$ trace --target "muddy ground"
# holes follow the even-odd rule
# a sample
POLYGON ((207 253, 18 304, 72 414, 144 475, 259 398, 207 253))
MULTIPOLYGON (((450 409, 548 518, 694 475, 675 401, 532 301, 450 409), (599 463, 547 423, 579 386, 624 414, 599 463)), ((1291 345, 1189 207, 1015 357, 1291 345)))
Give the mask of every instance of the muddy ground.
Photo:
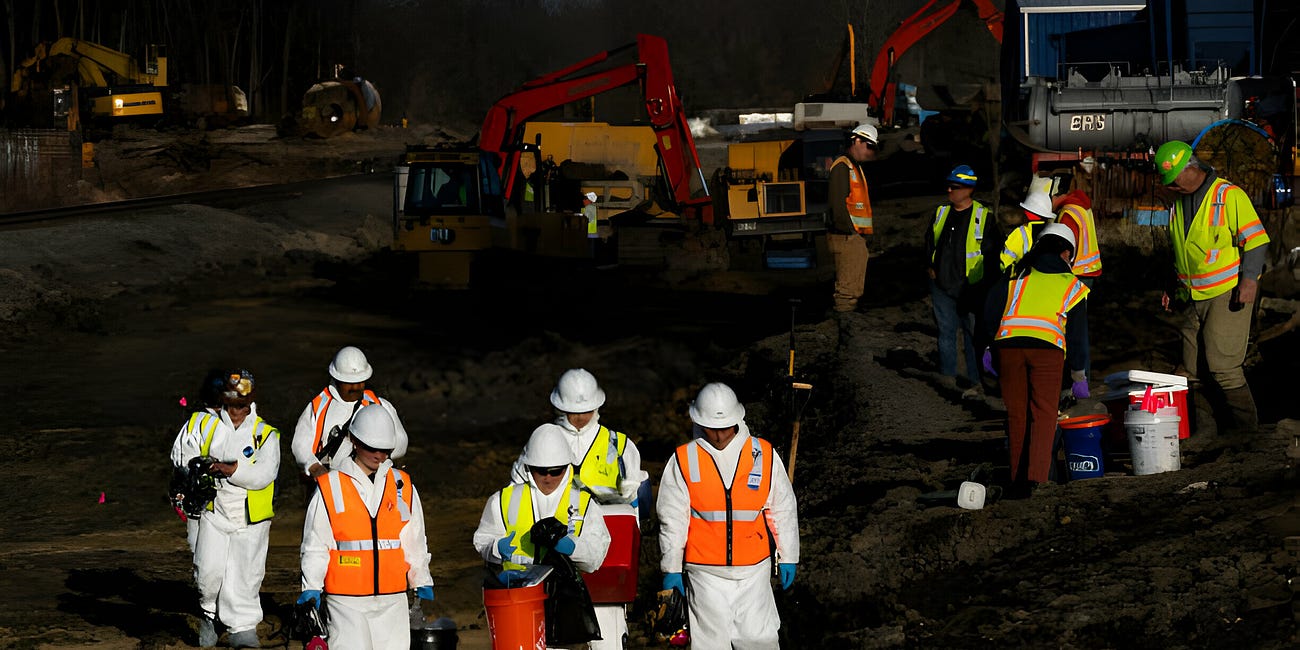
MULTIPOLYGON (((1300 533, 1291 450, 1300 431, 1292 378, 1300 344, 1294 331, 1264 343, 1250 375, 1266 426, 1259 436, 1233 448, 1184 449, 1181 471, 1134 478, 1119 444, 1103 478, 1048 486, 1027 499, 999 501, 975 512, 927 502, 923 495, 953 488, 983 466, 1005 475, 1001 403, 994 397, 966 401, 937 375, 934 335, 920 257, 925 215, 939 197, 904 197, 878 201, 883 231, 875 238, 864 305, 840 325, 828 317, 829 261, 809 271, 761 271, 749 251, 733 248, 732 271, 663 274, 494 256, 474 293, 430 292, 411 286, 411 261, 387 250, 391 189, 380 171, 307 186, 287 196, 153 209, 0 230, 0 394, 5 395, 0 482, 0 648, 185 648, 195 643, 195 600, 182 524, 166 504, 167 451, 203 375, 209 367, 245 366, 257 375, 260 414, 286 431, 325 381, 328 359, 341 345, 360 345, 377 369, 371 385, 395 403, 413 440, 406 461, 425 503, 440 611, 461 625, 461 648, 489 648, 478 587, 483 573, 469 540, 484 502, 502 483, 529 430, 551 416, 546 397, 557 375, 570 366, 591 368, 610 396, 601 419, 636 438, 653 477, 690 429, 685 407, 703 382, 726 380, 746 402, 750 426, 790 456, 791 396, 785 376, 794 297, 796 374, 814 386, 804 407, 795 481, 800 505, 803 558, 795 588, 779 597, 787 648, 896 648, 1295 647, 1291 580, 1300 566, 1285 540, 1300 533)), ((1114 242, 1092 304, 1094 376, 1132 368, 1171 371, 1177 354, 1172 320, 1156 310, 1159 292, 1123 281, 1153 273, 1150 251, 1114 242)), ((215 169, 228 164, 231 186, 359 170, 400 150, 401 136, 352 136, 352 143, 267 143, 244 133, 250 144, 215 148, 215 169), (303 150, 329 151, 325 162, 303 150)), ((298 594, 297 555, 304 501, 286 462, 263 592, 265 645, 284 643, 284 617, 298 594)), ((186 171, 164 157, 100 151, 109 180, 97 184, 117 196, 224 182, 210 170, 186 171)), ((642 593, 659 583, 653 534, 643 547, 642 593)), ((632 646, 649 647, 640 625, 632 646)))

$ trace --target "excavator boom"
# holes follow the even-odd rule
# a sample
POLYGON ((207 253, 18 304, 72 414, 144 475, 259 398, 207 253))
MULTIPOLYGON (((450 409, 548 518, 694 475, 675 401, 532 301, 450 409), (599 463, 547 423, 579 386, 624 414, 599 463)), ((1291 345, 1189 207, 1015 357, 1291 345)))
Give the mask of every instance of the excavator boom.
POLYGON ((691 186, 693 177, 698 177, 700 186, 705 187, 694 142, 686 122, 683 106, 676 92, 668 57, 666 41, 660 37, 640 34, 635 43, 607 51, 525 83, 520 90, 506 95, 490 108, 480 130, 479 147, 498 156, 506 197, 513 196, 516 179, 513 170, 517 168, 522 149, 525 122, 543 112, 620 87, 640 82, 646 112, 656 136, 656 147, 671 196, 680 208, 694 208, 706 222, 711 218, 711 197, 692 197, 691 186), (609 60, 612 56, 636 46, 637 62, 592 72, 582 73, 609 60))

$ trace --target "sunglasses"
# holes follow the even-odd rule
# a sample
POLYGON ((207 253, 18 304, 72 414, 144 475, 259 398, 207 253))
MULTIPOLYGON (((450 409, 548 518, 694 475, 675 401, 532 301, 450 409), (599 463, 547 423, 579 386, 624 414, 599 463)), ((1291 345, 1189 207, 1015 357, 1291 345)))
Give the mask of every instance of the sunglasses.
POLYGON ((537 467, 529 466, 529 471, 534 474, 541 476, 554 477, 561 477, 567 470, 569 466, 545 467, 537 467))
POLYGON ((382 453, 391 455, 394 449, 377 448, 371 447, 362 442, 354 437, 353 439, 356 447, 368 452, 375 453, 382 453))

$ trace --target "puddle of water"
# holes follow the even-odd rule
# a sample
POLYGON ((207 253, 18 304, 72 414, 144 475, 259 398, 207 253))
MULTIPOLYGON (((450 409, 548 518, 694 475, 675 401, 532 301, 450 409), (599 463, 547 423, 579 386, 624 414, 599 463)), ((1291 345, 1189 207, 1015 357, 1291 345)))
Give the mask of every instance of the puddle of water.
POLYGON ((15 212, 60 206, 71 202, 75 184, 81 177, 80 150, 72 145, 69 133, 65 131, 24 129, 13 131, 0 131, 0 213, 15 212))

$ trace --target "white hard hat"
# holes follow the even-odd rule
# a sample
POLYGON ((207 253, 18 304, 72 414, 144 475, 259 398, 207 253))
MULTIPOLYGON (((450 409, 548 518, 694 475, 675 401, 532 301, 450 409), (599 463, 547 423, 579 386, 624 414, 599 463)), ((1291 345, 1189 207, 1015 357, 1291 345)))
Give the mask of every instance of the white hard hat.
POLYGON ((878 132, 876 127, 870 124, 862 123, 855 127, 851 132, 851 136, 859 137, 867 141, 871 144, 878 144, 878 132))
POLYGON ((604 391, 599 387, 595 378, 592 374, 584 369, 570 369, 561 376, 556 387, 551 394, 550 401, 555 408, 566 413, 584 413, 593 411, 603 405, 606 399, 604 391))
POLYGON ((359 441, 370 448, 391 450, 396 447, 397 441, 395 426, 392 417, 382 405, 372 404, 360 408, 352 419, 349 429, 352 435, 359 441))
POLYGON ((525 465, 532 467, 556 467, 573 464, 573 455, 567 439, 567 435, 564 429, 557 425, 548 423, 539 426, 532 433, 523 453, 523 461, 525 465))
MULTIPOLYGON (((1072 230, 1066 225, 1059 223, 1052 223, 1045 226, 1039 235, 1039 240, 1047 236, 1056 236, 1068 241, 1071 251, 1077 251, 1077 244, 1075 236, 1072 230)), ((1072 252, 1071 259, 1075 256, 1072 252)))
POLYGON ((597 194, 594 192, 588 192, 585 194, 585 198, 593 203, 597 202, 597 194))
POLYGON ((372 375, 372 368, 361 350, 355 347, 348 346, 339 350, 329 366, 329 375, 342 383, 359 383, 368 380, 372 375))
POLYGON ((1050 195, 1045 191, 1032 191, 1020 205, 1025 210, 1043 219, 1048 220, 1054 219, 1055 215, 1052 209, 1052 201, 1050 195))
POLYGON ((711 383, 703 387, 688 411, 692 421, 700 426, 715 429, 723 429, 739 424, 744 417, 745 410, 732 389, 721 383, 711 383))

